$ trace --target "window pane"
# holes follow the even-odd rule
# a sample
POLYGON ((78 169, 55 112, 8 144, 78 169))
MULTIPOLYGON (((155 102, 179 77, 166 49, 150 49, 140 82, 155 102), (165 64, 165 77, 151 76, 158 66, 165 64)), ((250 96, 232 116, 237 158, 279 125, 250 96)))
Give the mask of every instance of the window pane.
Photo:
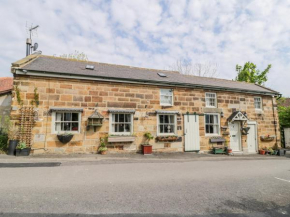
POLYGON ((159 119, 160 123, 164 123, 164 115, 159 115, 159 119))
POLYGON ((214 122, 212 123, 218 124, 218 116, 217 115, 213 115, 214 119, 214 122))
POLYGON ((125 124, 124 127, 124 132, 130 132, 130 124, 125 124))
POLYGON ((114 132, 119 132, 118 128, 118 124, 112 125, 114 126, 113 129, 114 127, 114 132))
POLYGON ((124 114, 119 114, 119 122, 122 123, 125 121, 124 114))
POLYGON ((164 123, 169 123, 169 116, 168 115, 164 115, 164 123))
POLYGON ((64 121, 71 121, 71 113, 64 113, 64 121))
POLYGON ((71 130, 74 131, 78 131, 79 127, 79 124, 77 123, 73 123, 71 124, 72 126, 71 130))
POLYGON ((167 104, 171 105, 172 103, 172 97, 170 96, 161 96, 161 103, 163 104, 167 104))
POLYGON ((218 134, 218 126, 216 125, 214 126, 213 127, 213 132, 214 134, 218 134))
POLYGON ((62 131, 71 131, 71 123, 65 122, 63 123, 62 124, 62 131))
POLYGON ((118 124, 119 126, 118 130, 120 130, 117 132, 124 132, 124 124, 118 124))
POLYGON ((118 114, 114 114, 113 117, 113 123, 119 122, 118 121, 118 114))
POLYGON ((159 127, 159 131, 160 133, 164 133, 164 129, 163 125, 160 125, 159 127))
POLYGON ((57 132, 61 131, 61 123, 56 123, 55 126, 55 131, 57 132))
POLYGON ((213 115, 209 115, 209 123, 214 123, 214 116, 213 115))
POLYGON ((169 116, 170 120, 170 123, 174 124, 174 116, 172 115, 169 116))
POLYGON ((77 113, 72 113, 72 121, 78 121, 79 114, 77 113))
POLYGON ((62 119, 62 115, 63 117, 62 113, 56 113, 56 121, 61 121, 62 119))
POLYGON ((208 115, 205 116, 206 122, 207 123, 209 123, 209 120, 210 116, 208 115))
POLYGON ((130 123, 131 121, 131 115, 130 114, 126 114, 125 117, 125 122, 130 123))
POLYGON ((172 91, 169 89, 161 89, 160 92, 161 90, 161 95, 165 95, 170 96, 172 95, 172 91))

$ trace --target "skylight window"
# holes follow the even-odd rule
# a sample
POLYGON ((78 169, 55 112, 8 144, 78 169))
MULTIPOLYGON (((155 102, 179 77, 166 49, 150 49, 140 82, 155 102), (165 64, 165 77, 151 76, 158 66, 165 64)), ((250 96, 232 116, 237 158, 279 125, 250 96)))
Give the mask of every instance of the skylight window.
POLYGON ((94 66, 92 65, 86 65, 86 69, 93 70, 94 70, 94 66))
POLYGON ((167 77, 167 75, 163 73, 156 73, 161 77, 167 77))

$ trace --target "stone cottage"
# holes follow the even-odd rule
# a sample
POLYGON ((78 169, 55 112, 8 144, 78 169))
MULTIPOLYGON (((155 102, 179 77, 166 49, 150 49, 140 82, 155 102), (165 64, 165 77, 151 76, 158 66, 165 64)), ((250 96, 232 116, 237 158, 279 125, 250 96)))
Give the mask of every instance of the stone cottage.
POLYGON ((10 115, 11 105, 11 97, 13 86, 13 78, 11 77, 0 77, 0 129, 4 127, 7 127, 7 119, 8 119, 10 115))
POLYGON ((266 147, 271 147, 279 143, 280 139, 279 135, 276 99, 281 94, 268 88, 254 84, 221 79, 182 75, 177 72, 85 61, 72 60, 36 54, 27 57, 12 64, 12 72, 14 76, 14 88, 20 91, 13 93, 11 117, 18 123, 23 108, 30 107, 34 103, 35 122, 31 132, 30 142, 35 153, 95 153, 100 143, 100 138, 107 137, 109 151, 122 152, 139 152, 144 141, 144 132, 150 132, 155 138, 150 142, 155 152, 209 151, 214 147, 226 145, 232 148, 234 152, 245 153, 256 153, 259 148, 266 147), (68 133, 73 134, 72 140, 66 144, 60 143, 57 134, 68 133), (18 102, 20 97, 23 103, 18 102))

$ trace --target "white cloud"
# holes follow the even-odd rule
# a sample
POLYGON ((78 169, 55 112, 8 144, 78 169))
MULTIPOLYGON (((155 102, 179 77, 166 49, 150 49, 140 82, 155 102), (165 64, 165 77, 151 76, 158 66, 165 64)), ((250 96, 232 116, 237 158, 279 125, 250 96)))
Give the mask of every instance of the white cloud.
POLYGON ((39 49, 48 55, 70 53, 76 50, 86 53, 90 60, 112 63, 164 69, 173 64, 177 59, 188 58, 194 62, 205 61, 217 62, 219 66, 219 78, 235 79, 236 74, 235 65, 251 61, 255 63, 259 69, 263 70, 269 64, 273 64, 269 77, 268 86, 290 96, 290 90, 287 86, 290 79, 289 68, 290 46, 289 35, 290 31, 289 18, 290 1, 284 0, 258 0, 254 1, 222 0, 201 0, 142 0, 82 1, 78 0, 68 1, 44 0, 40 1, 34 0, 27 1, 17 0, 2 0, 0 4, 0 33, 1 37, 0 50, 0 64, 1 76, 10 76, 10 63, 25 56, 26 33, 25 26, 26 22, 40 25, 38 36, 32 39, 39 44, 39 49))

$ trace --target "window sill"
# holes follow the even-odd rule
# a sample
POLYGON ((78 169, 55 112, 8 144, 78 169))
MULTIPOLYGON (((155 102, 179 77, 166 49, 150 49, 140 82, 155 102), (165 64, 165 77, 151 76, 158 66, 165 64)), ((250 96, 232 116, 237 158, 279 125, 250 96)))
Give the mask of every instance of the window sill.
POLYGON ((120 142, 133 142, 135 141, 135 137, 133 136, 128 136, 122 135, 124 136, 118 135, 114 135, 109 137, 108 136, 108 141, 109 143, 120 142))

